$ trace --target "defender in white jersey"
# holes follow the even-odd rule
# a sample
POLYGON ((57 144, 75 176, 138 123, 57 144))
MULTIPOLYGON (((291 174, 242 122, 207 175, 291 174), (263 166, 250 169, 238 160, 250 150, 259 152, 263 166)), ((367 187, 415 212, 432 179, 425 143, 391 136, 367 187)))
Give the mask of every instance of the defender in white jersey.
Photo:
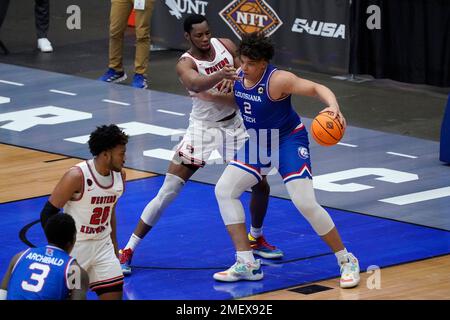
POLYGON ((64 208, 64 212, 71 215, 75 220, 77 231, 76 242, 71 255, 76 258, 79 264, 88 272, 90 289, 96 292, 101 300, 113 300, 122 299, 123 283, 123 276, 118 258, 118 249, 116 237, 116 228, 115 207, 119 198, 124 192, 125 172, 123 168, 128 137, 124 132, 115 125, 103 125, 92 132, 88 144, 94 158, 80 163, 69 169, 56 186, 41 213, 41 223, 44 228, 49 217, 59 212, 60 208, 64 208))
MULTIPOLYGON (((218 103, 208 102, 196 96, 197 93, 208 90, 217 91, 230 91, 233 81, 237 79, 236 69, 239 65, 235 58, 237 48, 231 40, 225 39, 212 38, 206 18, 201 15, 194 14, 187 17, 184 22, 185 37, 190 43, 190 49, 182 55, 177 63, 176 70, 181 82, 189 92, 193 100, 192 110, 189 121, 189 126, 184 137, 177 147, 174 157, 168 168, 165 180, 156 197, 150 201, 144 209, 137 225, 126 246, 121 252, 120 260, 124 274, 131 274, 130 262, 134 251, 139 243, 157 222, 163 211, 176 197, 186 182, 197 170, 205 165, 215 149, 220 153, 225 162, 233 158, 236 150, 240 148, 248 137, 240 115, 236 107, 218 103)), ((280 258, 283 254, 279 249, 268 244, 262 235, 262 226, 267 207, 270 188, 264 179, 252 188, 252 196, 250 208, 252 219, 251 235, 254 242, 254 253, 263 255, 267 258, 280 258)))

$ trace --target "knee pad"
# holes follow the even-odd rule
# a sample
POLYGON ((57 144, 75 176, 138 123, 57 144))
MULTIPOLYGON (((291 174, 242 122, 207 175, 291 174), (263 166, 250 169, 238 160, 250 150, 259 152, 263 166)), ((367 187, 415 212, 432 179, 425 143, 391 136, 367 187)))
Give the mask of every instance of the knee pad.
POLYGON ((318 204, 315 197, 312 182, 310 179, 295 179, 286 184, 287 189, 293 202, 296 207, 308 221, 316 233, 320 236, 326 235, 328 233, 333 229, 335 225, 327 211, 318 204))
POLYGON ((216 199, 217 199, 221 215, 225 225, 245 223, 245 213, 240 198, 243 192, 258 183, 258 180, 252 175, 243 170, 229 164, 225 170, 216 185, 215 190, 216 199))
POLYGON ((150 201, 144 209, 141 216, 141 220, 146 224, 150 226, 154 226, 159 219, 161 215, 164 210, 176 197, 186 182, 181 178, 173 174, 167 173, 164 182, 155 198, 150 201))

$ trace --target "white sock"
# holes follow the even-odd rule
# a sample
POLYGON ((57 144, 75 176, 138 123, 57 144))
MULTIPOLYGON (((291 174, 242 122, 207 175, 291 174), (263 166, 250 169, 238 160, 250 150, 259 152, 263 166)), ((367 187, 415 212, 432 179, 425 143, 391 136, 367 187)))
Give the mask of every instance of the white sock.
POLYGON ((244 263, 250 262, 248 263, 254 263, 255 261, 255 259, 252 251, 237 251, 236 254, 237 261, 244 263))
POLYGON ((134 251, 135 251, 135 249, 142 239, 137 236, 133 233, 130 237, 130 238, 125 248, 125 249, 130 248, 134 251))
POLYGON ((255 228, 252 226, 251 225, 250 232, 250 233, 255 239, 261 237, 263 233, 262 229, 264 228, 260 227, 262 228, 255 228))
POLYGON ((347 258, 348 252, 346 248, 344 248, 344 249, 335 253, 337 260, 340 267, 341 265, 348 262, 348 256, 347 258))

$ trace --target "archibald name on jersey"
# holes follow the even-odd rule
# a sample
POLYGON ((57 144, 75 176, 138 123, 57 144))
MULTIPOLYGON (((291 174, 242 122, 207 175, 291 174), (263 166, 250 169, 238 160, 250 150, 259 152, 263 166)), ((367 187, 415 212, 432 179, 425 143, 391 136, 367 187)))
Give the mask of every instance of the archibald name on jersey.
POLYGON ((210 74, 218 71, 222 69, 227 65, 231 63, 229 61, 225 56, 225 58, 215 65, 211 67, 207 67, 206 66, 205 71, 208 75, 210 74))
POLYGON ((117 198, 114 194, 114 196, 93 196, 91 199, 91 204, 104 204, 115 203, 115 202, 117 198))
POLYGON ((60 259, 48 256, 40 255, 42 254, 32 253, 30 252, 26 257, 26 259, 35 261, 47 264, 55 265, 56 266, 60 266, 64 264, 64 259, 60 259))
POLYGON ((262 102, 261 97, 258 95, 253 95, 246 93, 241 92, 239 91, 235 91, 235 96, 240 98, 252 101, 258 102, 262 102))

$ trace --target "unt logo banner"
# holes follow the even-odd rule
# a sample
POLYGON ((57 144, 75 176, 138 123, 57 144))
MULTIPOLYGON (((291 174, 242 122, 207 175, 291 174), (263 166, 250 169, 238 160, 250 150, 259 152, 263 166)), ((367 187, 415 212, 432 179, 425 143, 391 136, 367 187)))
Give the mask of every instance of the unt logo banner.
POLYGON ((194 13, 197 14, 206 15, 205 10, 208 4, 208 1, 192 0, 165 0, 165 4, 169 9, 169 13, 174 16, 179 20, 183 17, 183 14, 190 14, 194 13))
POLYGON ((222 18, 233 31, 240 40, 243 33, 249 33, 257 31, 265 33, 268 37, 272 34, 283 24, 275 11, 263 0, 234 0, 222 10, 219 14, 222 18))

